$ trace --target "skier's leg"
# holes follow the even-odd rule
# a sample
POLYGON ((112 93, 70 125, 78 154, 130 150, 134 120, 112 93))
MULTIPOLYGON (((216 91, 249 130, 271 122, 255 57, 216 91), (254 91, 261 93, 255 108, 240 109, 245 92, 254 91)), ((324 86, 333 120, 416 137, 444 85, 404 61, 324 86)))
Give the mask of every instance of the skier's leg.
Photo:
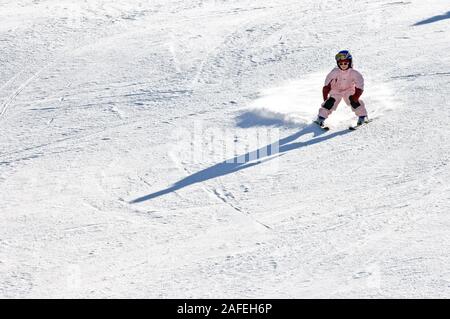
POLYGON ((344 98, 345 103, 350 106, 352 111, 359 117, 363 116, 367 116, 367 110, 366 110, 364 101, 360 99, 359 100, 360 105, 355 108, 351 106, 350 100, 349 99, 349 95, 345 95, 344 98))
POLYGON ((323 102, 319 110, 319 116, 325 119, 334 111, 335 111, 342 98, 342 96, 335 94, 336 95, 331 95, 327 100, 323 102))

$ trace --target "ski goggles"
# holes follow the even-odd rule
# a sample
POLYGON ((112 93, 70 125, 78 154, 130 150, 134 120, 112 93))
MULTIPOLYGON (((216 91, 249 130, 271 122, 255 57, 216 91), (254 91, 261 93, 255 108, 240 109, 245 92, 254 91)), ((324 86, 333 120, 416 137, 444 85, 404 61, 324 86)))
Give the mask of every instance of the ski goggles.
POLYGON ((335 57, 336 61, 347 60, 348 62, 348 54, 342 53, 338 53, 335 57))

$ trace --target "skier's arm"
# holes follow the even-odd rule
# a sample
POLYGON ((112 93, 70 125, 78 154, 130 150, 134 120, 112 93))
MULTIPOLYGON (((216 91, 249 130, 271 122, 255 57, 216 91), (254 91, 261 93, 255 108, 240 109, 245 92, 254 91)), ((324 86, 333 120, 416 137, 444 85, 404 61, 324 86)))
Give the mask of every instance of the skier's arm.
POLYGON ((364 88, 364 79, 362 75, 358 71, 354 70, 353 69, 353 74, 355 86, 355 92, 352 96, 354 101, 358 101, 359 97, 362 95, 364 88))
POLYGON ((324 101, 328 99, 328 95, 331 90, 331 83, 334 78, 335 78, 335 70, 333 69, 326 77, 323 89, 322 88, 323 97, 324 101))
POLYGON ((359 100, 359 99, 363 92, 364 88, 364 80, 361 74, 357 71, 353 70, 354 81, 355 85, 355 93, 349 97, 350 102, 352 106, 352 107, 356 108, 360 105, 359 100))

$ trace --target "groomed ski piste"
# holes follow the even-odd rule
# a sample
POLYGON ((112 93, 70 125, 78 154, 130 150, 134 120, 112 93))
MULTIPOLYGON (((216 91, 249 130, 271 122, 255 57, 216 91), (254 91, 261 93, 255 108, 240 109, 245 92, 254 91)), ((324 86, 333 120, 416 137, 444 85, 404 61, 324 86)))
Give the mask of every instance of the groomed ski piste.
POLYGON ((450 175, 449 164, 450 7, 447 0, 395 1, 190 0, 119 0, 59 1, 2 0, 0 9, 0 298, 450 298, 450 175), (357 120, 344 102, 328 120, 328 133, 312 125, 322 99, 321 91, 326 74, 335 66, 334 54, 348 48, 354 57, 354 67, 364 75, 367 84, 362 96, 373 122, 353 132, 347 128, 357 120))

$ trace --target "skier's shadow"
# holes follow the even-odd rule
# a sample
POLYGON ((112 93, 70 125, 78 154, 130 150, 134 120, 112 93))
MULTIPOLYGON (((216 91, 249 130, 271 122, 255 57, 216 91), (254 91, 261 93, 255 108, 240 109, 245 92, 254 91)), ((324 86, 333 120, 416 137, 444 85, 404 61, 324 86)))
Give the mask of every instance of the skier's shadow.
POLYGON ((178 190, 196 183, 204 182, 204 181, 229 174, 254 166, 282 155, 289 151, 313 145, 338 136, 345 135, 351 131, 347 129, 324 135, 324 131, 314 124, 310 124, 298 132, 279 140, 278 143, 269 144, 263 147, 216 164, 212 166, 197 172, 178 181, 170 187, 132 200, 130 204, 143 202, 178 190), (303 142, 292 142, 305 134, 313 133, 313 138, 303 142), (276 150, 278 147, 278 153, 276 150))

